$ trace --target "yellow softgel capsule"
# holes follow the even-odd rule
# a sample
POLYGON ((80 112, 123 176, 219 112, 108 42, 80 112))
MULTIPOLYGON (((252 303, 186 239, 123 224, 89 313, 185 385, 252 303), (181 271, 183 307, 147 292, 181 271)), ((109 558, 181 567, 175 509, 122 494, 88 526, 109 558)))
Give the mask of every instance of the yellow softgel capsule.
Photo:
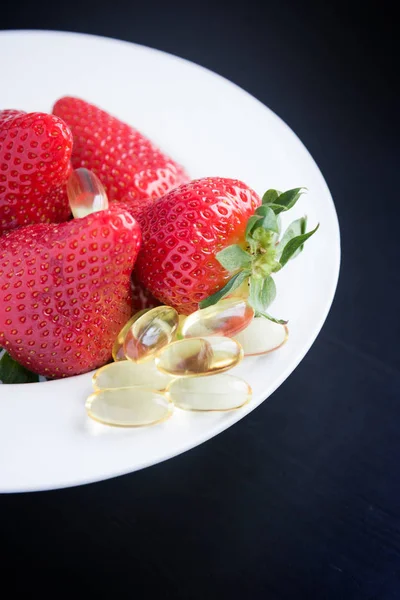
POLYGON ((137 427, 157 424, 165 420, 171 416, 173 409, 173 403, 163 394, 145 388, 135 387, 128 388, 106 389, 97 391, 88 397, 85 405, 88 416, 95 420, 107 425, 123 427, 137 427))
POLYGON ((106 192, 102 184, 96 175, 91 171, 85 168, 78 168, 72 172, 67 182, 67 193, 72 214, 76 218, 84 217, 92 213, 103 210, 108 209, 108 200, 106 192))
POLYGON ((160 306, 147 311, 137 319, 129 329, 126 334, 123 346, 123 352, 128 359, 134 362, 142 362, 154 357, 157 352, 172 341, 179 322, 179 316, 176 310, 167 306, 160 306))
POLYGON ((225 411, 240 408, 250 400, 252 396, 252 391, 250 386, 243 380, 237 377, 226 374, 219 374, 209 377, 181 378, 172 381, 167 389, 167 393, 172 402, 178 407, 185 410, 200 411, 225 411))
POLYGON ((254 309, 242 298, 233 298, 222 299, 216 304, 206 308, 198 310, 187 317, 182 327, 182 334, 184 338, 217 335, 232 337, 247 326, 254 317, 254 309))
POLYGON ((177 329, 175 333, 174 339, 177 340, 183 339, 182 328, 188 316, 179 314, 179 321, 177 329))
POLYGON ((139 364, 126 360, 109 364, 97 370, 92 379, 94 390, 140 386, 155 390, 164 390, 171 381, 172 377, 161 372, 156 366, 154 361, 149 361, 139 364))
POLYGON ((289 333, 288 328, 284 325, 275 323, 263 317, 255 317, 252 321, 245 329, 234 336, 234 339, 239 342, 243 349, 245 356, 253 356, 266 354, 278 349, 287 341, 289 333))
POLYGON ((189 377, 199 375, 210 375, 230 369, 237 365, 243 357, 243 351, 240 345, 234 340, 230 338, 222 336, 213 336, 206 338, 189 338, 173 342, 160 351, 156 357, 155 362, 158 369, 164 373, 177 377, 189 377))
POLYGON ((114 361, 125 361, 126 357, 123 348, 124 343, 126 335, 129 330, 135 321, 150 309, 144 309, 139 311, 132 316, 124 326, 119 333, 114 343, 112 350, 112 356, 114 361))

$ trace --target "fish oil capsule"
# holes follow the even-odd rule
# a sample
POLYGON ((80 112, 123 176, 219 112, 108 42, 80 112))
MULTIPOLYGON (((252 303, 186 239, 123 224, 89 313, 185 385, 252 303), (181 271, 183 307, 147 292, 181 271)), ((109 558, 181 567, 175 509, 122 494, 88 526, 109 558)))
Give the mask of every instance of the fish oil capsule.
POLYGON ((112 356, 114 361, 122 361, 126 360, 126 357, 123 348, 124 343, 126 335, 129 330, 135 321, 150 309, 144 309, 134 314, 127 322, 121 330, 118 335, 114 343, 112 350, 112 356))
POLYGON ((237 377, 226 374, 218 374, 213 376, 203 377, 179 378, 172 381, 167 388, 167 393, 171 401, 178 407, 185 410, 200 411, 225 411, 239 408, 245 404, 251 399, 252 393, 251 387, 243 380, 237 377))
POLYGON ((243 356, 243 351, 240 345, 234 340, 230 338, 221 336, 211 336, 207 338, 188 338, 173 342, 161 350, 155 360, 157 368, 164 373, 177 377, 187 377, 199 375, 209 375, 224 371, 234 367, 239 363, 243 356))
POLYGON ((176 310, 167 306, 161 306, 148 310, 135 321, 126 334, 123 346, 125 357, 134 362, 141 362, 151 358, 164 346, 170 343, 173 338, 179 322, 179 317, 176 310))
POLYGON ((172 413, 173 409, 173 405, 165 395, 145 388, 135 387, 129 388, 107 389, 97 391, 88 397, 85 405, 88 416, 95 420, 107 425, 123 427, 136 427, 156 424, 166 420, 172 413))
POLYGON ((171 381, 172 377, 158 370, 154 361, 149 361, 139 364, 126 360, 109 364, 97 370, 92 379, 93 386, 95 391, 103 389, 120 388, 139 386, 154 390, 164 390, 171 381))
POLYGON ((67 182, 67 193, 71 210, 74 217, 79 218, 84 217, 92 213, 103 210, 108 209, 108 199, 104 187, 96 175, 91 171, 85 168, 78 168, 72 172, 67 182))
POLYGON ((233 297, 221 300, 216 304, 197 311, 188 316, 182 326, 182 334, 185 338, 217 335, 231 337, 248 326, 254 316, 254 309, 247 303, 245 299, 233 297))
POLYGON ((179 314, 179 320, 178 327, 175 333, 175 340, 178 340, 183 339, 182 329, 185 322, 188 316, 179 314))
POLYGON ((245 356, 253 356, 266 354, 275 350, 282 346, 288 340, 288 328, 284 325, 275 323, 263 317, 255 317, 245 329, 234 336, 234 339, 239 342, 243 349, 245 356))

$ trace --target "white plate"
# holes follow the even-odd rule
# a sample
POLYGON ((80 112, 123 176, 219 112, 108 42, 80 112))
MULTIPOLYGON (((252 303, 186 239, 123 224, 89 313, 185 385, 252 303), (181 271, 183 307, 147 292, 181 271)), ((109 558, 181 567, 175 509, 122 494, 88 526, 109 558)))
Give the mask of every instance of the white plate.
POLYGON ((242 179, 261 194, 270 186, 282 190, 305 185, 309 190, 293 211, 292 219, 307 213, 310 228, 320 221, 319 232, 307 242, 304 252, 277 276, 278 296, 270 312, 290 319, 290 340, 282 349, 266 357, 247 359, 238 369, 253 387, 253 401, 243 409, 228 413, 197 414, 177 410, 170 420, 158 426, 136 430, 114 429, 92 422, 85 415, 84 402, 91 389, 91 375, 87 374, 67 380, 33 384, 0 386, 0 491, 5 492, 51 489, 93 482, 141 469, 179 454, 213 437, 239 420, 265 400, 294 370, 311 346, 322 326, 332 303, 337 283, 340 259, 340 237, 336 213, 328 188, 314 160, 290 128, 270 110, 243 90, 212 72, 179 58, 151 49, 124 42, 87 35, 55 32, 0 32, 0 55, 4 58, 1 69, 0 108, 21 108, 27 111, 50 111, 55 100, 64 95, 77 95, 100 106, 140 129, 185 166, 192 177, 217 175, 242 179))

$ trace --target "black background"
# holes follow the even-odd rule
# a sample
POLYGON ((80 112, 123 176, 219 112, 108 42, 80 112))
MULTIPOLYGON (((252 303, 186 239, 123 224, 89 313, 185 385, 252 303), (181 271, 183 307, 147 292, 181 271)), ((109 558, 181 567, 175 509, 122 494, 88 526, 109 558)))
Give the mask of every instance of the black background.
POLYGON ((320 166, 335 200, 342 233, 342 266, 337 296, 324 328, 302 364, 269 400, 225 433, 186 454, 141 472, 84 487, 41 493, 0 496, 1 566, 20 568, 81 570, 93 591, 114 570, 113 587, 140 596, 138 582, 145 581, 149 589, 157 587, 161 598, 351 599, 388 600, 400 598, 400 391, 398 230, 399 198, 396 176, 399 162, 397 66, 395 62, 395 19, 388 3, 244 2, 239 5, 216 3, 115 2, 9 3, 0 15, 0 29, 60 29, 105 35, 144 44, 182 56, 226 76, 269 106, 295 130, 320 166))

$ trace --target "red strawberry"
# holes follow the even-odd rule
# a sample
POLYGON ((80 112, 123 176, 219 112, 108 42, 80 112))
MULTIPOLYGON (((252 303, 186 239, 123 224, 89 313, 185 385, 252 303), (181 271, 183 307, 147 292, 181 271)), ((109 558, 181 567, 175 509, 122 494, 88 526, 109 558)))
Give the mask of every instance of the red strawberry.
POLYGON ((30 370, 50 378, 64 377, 86 372, 109 362, 113 343, 119 331, 132 314, 130 277, 140 244, 140 229, 133 217, 124 211, 106 210, 62 224, 37 224, 18 229, 0 238, 0 346, 4 347, 14 359, 30 370))
MULTIPOLYGON (((160 301, 151 294, 138 279, 134 270, 131 275, 132 305, 133 313, 146 309, 149 309, 161 305, 160 301)), ((110 210, 125 210, 133 216, 136 211, 132 210, 132 206, 129 202, 120 201, 110 203, 110 210)))
POLYGON ((282 193, 270 189, 262 199, 245 184, 237 180, 218 178, 203 178, 181 186, 167 194, 148 207, 138 219, 142 230, 142 247, 134 270, 142 284, 161 301, 176 308, 180 313, 189 314, 200 306, 205 307, 215 303, 249 280, 250 301, 257 313, 269 317, 266 311, 275 294, 275 286, 271 274, 279 270, 302 246, 304 242, 313 232, 305 234, 305 219, 300 219, 292 224, 278 243, 279 224, 277 215, 293 206, 302 192, 301 188, 282 193))
POLYGON ((23 111, 22 111, 14 109, 6 109, 0 111, 0 129, 2 128, 3 124, 4 124, 8 121, 16 117, 25 114, 27 114, 23 111))
POLYGON ((130 202, 135 216, 146 205, 175 187, 188 180, 183 168, 166 155, 140 132, 97 107, 77 98, 65 97, 56 102, 53 112, 64 120, 71 129, 74 139, 72 162, 74 168, 85 167, 93 171, 104 185, 110 201, 117 200, 126 200, 130 202))
MULTIPOLYGON (((160 305, 162 303, 150 293, 138 279, 133 269, 131 276, 132 305, 133 313, 146 309, 149 309, 160 305)), ((119 211, 123 210, 134 216, 136 211, 132 209, 131 203, 123 201, 114 201, 109 205, 110 210, 114 210, 119 211)))
POLYGON ((72 149, 72 135, 65 123, 57 117, 42 113, 32 113, 26 114, 19 111, 8 110, 0 112, 0 234, 16 227, 33 223, 56 222, 66 220, 70 213, 66 192, 62 189, 70 172, 70 160, 72 149))

